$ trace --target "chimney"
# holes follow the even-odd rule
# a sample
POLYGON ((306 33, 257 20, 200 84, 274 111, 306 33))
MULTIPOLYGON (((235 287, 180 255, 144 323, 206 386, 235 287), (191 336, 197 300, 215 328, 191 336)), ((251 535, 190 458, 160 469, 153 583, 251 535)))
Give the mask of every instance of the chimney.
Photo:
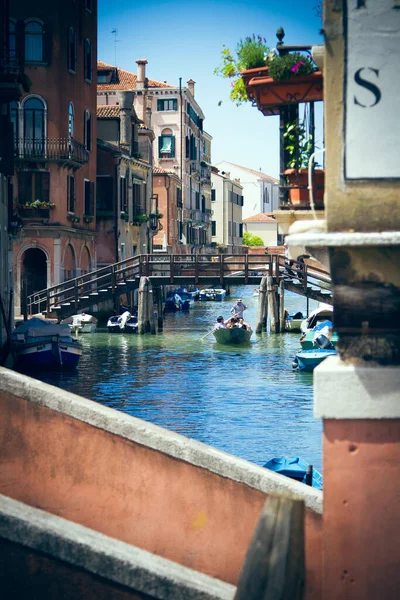
POLYGON ((195 83, 197 83, 193 80, 191 79, 187 81, 188 88, 193 97, 195 96, 195 83))
POLYGON ((119 91, 117 95, 119 104, 120 112, 120 144, 125 145, 131 146, 132 138, 132 131, 131 118, 134 95, 134 91, 119 91))
POLYGON ((137 89, 143 89, 147 87, 146 82, 146 66, 148 63, 147 59, 138 59, 136 62, 138 66, 137 71, 137 83, 136 85, 137 89))

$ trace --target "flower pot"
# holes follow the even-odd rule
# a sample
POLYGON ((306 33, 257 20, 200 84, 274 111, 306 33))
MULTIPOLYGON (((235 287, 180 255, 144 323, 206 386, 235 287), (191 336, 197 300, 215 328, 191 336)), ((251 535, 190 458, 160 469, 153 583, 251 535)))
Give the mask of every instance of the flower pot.
POLYGON ((289 79, 277 81, 267 76, 256 76, 244 81, 247 93, 249 97, 253 98, 264 115, 277 114, 281 106, 313 101, 323 100, 323 77, 321 71, 317 71, 309 75, 305 75, 295 76, 289 79))
MULTIPOLYGON (((296 205, 305 204, 309 204, 310 200, 308 186, 308 169, 299 169, 297 172, 295 168, 285 170, 283 174, 287 177, 288 182, 290 186, 294 186, 289 191, 289 196, 291 204, 296 205)), ((315 169, 313 179, 313 197, 315 207, 323 208, 324 192, 324 177, 325 171, 322 169, 315 169)))

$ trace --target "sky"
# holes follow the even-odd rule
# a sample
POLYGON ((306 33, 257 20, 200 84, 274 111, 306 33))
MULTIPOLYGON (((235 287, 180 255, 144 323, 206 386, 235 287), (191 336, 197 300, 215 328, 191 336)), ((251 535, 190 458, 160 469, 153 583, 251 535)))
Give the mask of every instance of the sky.
MULTIPOLYGON (((178 86, 180 76, 184 87, 189 79, 196 81, 195 98, 205 115, 204 128, 212 137, 212 164, 225 160, 278 177, 279 173, 279 116, 266 117, 248 102, 238 108, 229 98, 230 81, 212 73, 221 61, 221 50, 224 45, 233 51, 239 40, 253 34, 259 34, 266 38, 268 46, 272 48, 277 44, 276 31, 281 25, 285 32, 284 42, 289 45, 310 45, 324 43, 320 34, 321 22, 314 9, 319 0, 250 0, 246 2, 235 0, 225 0, 196 2, 176 0, 119 0, 115 2, 108 0, 98 0, 99 23, 98 38, 98 59, 115 65, 119 67, 136 73, 137 67, 135 61, 140 58, 148 59, 147 77, 178 86), (116 36, 111 32, 117 30, 116 36)), ((321 148, 322 114, 321 103, 317 103, 316 114, 316 146, 321 148)))

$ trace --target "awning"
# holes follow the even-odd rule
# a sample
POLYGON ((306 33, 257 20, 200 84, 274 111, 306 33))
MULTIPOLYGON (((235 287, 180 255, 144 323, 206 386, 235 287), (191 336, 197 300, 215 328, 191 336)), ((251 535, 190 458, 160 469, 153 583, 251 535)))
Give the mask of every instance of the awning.
POLYGON ((133 184, 137 184, 141 185, 147 183, 143 180, 139 179, 136 177, 132 177, 132 182, 133 184))

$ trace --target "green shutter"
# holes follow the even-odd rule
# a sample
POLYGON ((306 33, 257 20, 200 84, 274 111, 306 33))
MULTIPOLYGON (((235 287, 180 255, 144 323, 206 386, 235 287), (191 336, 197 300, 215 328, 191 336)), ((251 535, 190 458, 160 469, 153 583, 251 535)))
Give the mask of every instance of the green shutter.
POLYGON ((157 111, 162 111, 164 106, 164 101, 160 99, 158 99, 157 102, 157 111))
POLYGON ((172 136, 171 139, 172 143, 171 148, 171 156, 174 157, 175 157, 175 136, 172 136))
POLYGON ((176 110, 178 109, 177 104, 177 99, 173 99, 173 110, 177 111, 176 110))
POLYGON ((163 140, 163 136, 159 136, 158 139, 158 146, 159 150, 158 154, 159 158, 162 158, 162 154, 161 152, 163 140))

